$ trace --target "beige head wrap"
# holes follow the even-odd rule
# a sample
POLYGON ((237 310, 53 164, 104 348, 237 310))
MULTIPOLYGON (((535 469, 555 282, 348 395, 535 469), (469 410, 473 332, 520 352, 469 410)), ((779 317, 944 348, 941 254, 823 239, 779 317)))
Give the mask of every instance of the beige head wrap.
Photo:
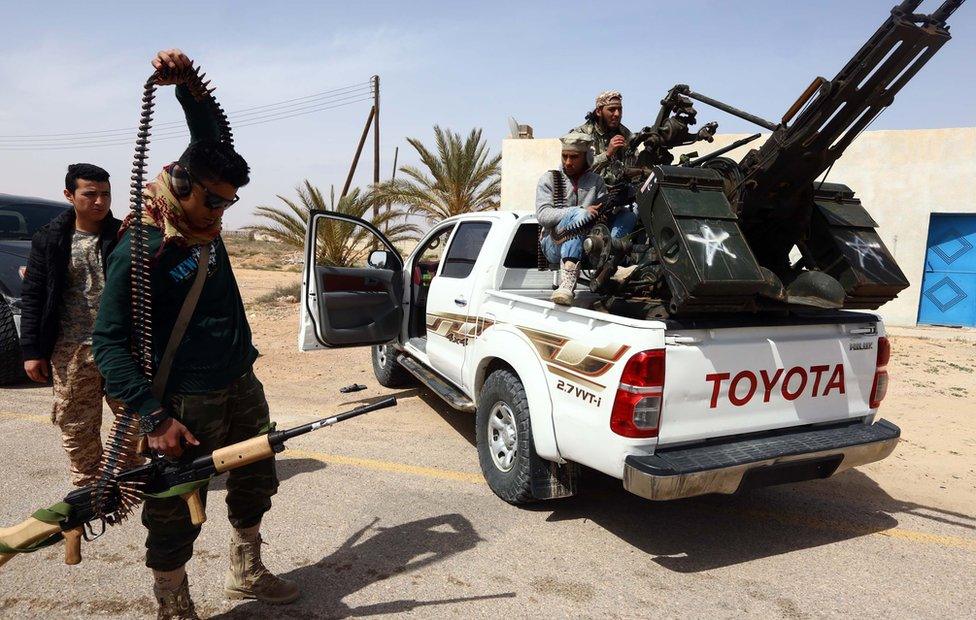
POLYGON ((562 151, 588 152, 593 145, 593 139, 589 134, 575 132, 567 134, 561 138, 562 147, 562 151))
POLYGON ((595 109, 598 109, 604 106, 611 104, 613 100, 617 100, 617 105, 622 105, 622 96, 620 92, 615 90, 609 90, 601 93, 596 97, 595 104, 595 109))

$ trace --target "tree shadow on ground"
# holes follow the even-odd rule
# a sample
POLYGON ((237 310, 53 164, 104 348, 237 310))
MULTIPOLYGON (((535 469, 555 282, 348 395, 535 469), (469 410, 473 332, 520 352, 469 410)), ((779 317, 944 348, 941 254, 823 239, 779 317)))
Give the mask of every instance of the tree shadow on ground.
POLYGON ((421 601, 414 599, 403 599, 350 608, 342 599, 375 583, 397 575, 418 570, 457 554, 474 548, 482 540, 467 519, 458 514, 446 514, 388 527, 377 527, 378 517, 353 534, 336 550, 314 564, 295 569, 281 576, 296 582, 302 590, 302 597, 295 603, 286 607, 270 606, 257 602, 248 602, 213 618, 288 617, 292 618, 351 617, 410 612, 418 608, 477 600, 515 597, 514 593, 500 593, 481 596, 421 601))
POLYGON ((591 520, 634 547, 652 556, 656 563, 667 569, 683 573, 700 572, 873 534, 898 527, 897 513, 909 513, 945 522, 949 518, 962 527, 972 527, 972 517, 897 500, 888 495, 868 476, 856 470, 849 470, 828 481, 814 481, 759 489, 733 496, 715 495, 665 502, 653 502, 631 494, 622 488, 621 481, 585 468, 579 496, 533 506, 532 510, 552 512, 546 521, 585 519, 591 520), (937 513, 935 517, 926 515, 925 511, 937 513))

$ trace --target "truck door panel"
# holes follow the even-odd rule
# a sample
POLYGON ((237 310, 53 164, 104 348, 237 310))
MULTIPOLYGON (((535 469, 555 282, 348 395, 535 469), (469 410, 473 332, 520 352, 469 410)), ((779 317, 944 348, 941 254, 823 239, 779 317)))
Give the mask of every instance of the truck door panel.
POLYGON ((322 348, 382 344, 395 339, 401 331, 403 316, 402 307, 404 280, 402 259, 393 245, 371 224, 357 217, 330 211, 313 211, 310 216, 306 236, 306 256, 301 304, 302 323, 299 344, 301 351, 322 348), (370 263, 374 248, 381 250, 380 256, 386 259, 374 264, 370 263))
POLYGON ((431 364, 438 372, 457 385, 461 385, 462 372, 466 348, 472 336, 470 323, 477 319, 471 313, 471 303, 476 283, 475 263, 491 227, 491 223, 487 221, 464 221, 457 226, 450 240, 438 273, 431 282, 428 298, 426 319, 427 331, 427 352, 431 364))

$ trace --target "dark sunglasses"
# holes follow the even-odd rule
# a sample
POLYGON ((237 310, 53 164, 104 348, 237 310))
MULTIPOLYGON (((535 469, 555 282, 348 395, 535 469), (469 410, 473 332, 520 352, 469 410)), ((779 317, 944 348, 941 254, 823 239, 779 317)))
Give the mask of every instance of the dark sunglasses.
POLYGON ((212 192, 201 183, 194 178, 188 168, 178 162, 172 162, 169 167, 169 171, 171 180, 170 187, 176 197, 186 199, 192 194, 193 184, 199 185, 205 191, 205 206, 211 210, 218 210, 228 208, 239 200, 239 196, 235 195, 231 200, 212 192))

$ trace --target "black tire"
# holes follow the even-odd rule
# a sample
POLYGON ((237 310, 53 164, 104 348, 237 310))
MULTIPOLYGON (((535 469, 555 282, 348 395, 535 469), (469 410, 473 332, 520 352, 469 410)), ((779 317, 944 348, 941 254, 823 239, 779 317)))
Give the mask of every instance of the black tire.
POLYGON ((0 297, 0 385, 10 385, 24 383, 26 379, 26 375, 23 369, 23 360, 18 336, 12 312, 5 300, 0 297))
POLYGON ((536 501, 532 491, 532 473, 534 465, 538 465, 540 458, 535 454, 528 406, 524 386, 516 374, 508 369, 500 369, 491 373, 482 387, 476 417, 476 441, 481 469, 489 487, 502 500, 515 505, 536 501), (515 437, 506 450, 493 456, 492 438, 505 443, 505 431, 489 427, 493 416, 502 427, 516 430, 515 437), (508 468, 503 467, 507 457, 511 460, 508 468), (511 445, 515 445, 515 453, 511 456, 511 445))
POLYGON ((414 383, 414 377, 396 360, 397 350, 391 345, 377 345, 372 347, 372 365, 376 379, 382 386, 392 388, 406 387, 414 383))

